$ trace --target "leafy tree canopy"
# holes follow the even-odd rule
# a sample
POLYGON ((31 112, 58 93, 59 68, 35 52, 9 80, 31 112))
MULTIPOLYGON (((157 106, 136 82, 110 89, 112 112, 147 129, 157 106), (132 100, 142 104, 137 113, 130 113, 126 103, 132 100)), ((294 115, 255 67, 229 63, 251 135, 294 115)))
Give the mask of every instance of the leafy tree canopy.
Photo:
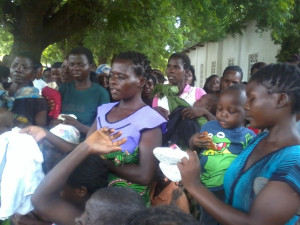
POLYGON ((241 32, 247 23, 256 19, 258 30, 271 29, 273 41, 282 45, 282 50, 278 56, 279 60, 284 60, 290 54, 299 51, 299 0, 201 0, 163 0, 141 0, 137 1, 119 0, 90 0, 86 1, 78 0, 0 0, 0 50, 0 54, 14 53, 20 50, 30 50, 38 57, 42 56, 42 62, 51 64, 55 61, 61 61, 68 51, 75 46, 84 45, 92 49, 97 59, 96 64, 109 62, 113 54, 128 50, 136 50, 147 54, 155 67, 164 68, 165 62, 170 52, 179 51, 186 47, 191 46, 199 42, 210 41, 216 41, 224 37, 229 33, 241 32))

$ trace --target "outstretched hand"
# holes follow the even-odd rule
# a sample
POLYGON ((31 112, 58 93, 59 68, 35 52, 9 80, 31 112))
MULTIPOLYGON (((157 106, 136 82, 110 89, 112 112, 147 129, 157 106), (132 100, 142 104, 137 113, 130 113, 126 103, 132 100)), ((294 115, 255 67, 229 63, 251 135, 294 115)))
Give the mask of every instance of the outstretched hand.
POLYGON ((119 139, 121 140, 115 140, 120 137, 122 133, 121 131, 114 133, 116 131, 113 129, 109 129, 105 127, 95 131, 89 136, 88 136, 84 142, 88 145, 90 150, 92 154, 106 154, 111 152, 118 151, 122 150, 123 149, 119 146, 125 143, 127 139, 125 138, 119 139))
POLYGON ((46 132, 44 128, 37 126, 29 126, 25 128, 24 128, 19 131, 19 133, 25 133, 30 135, 34 138, 36 142, 38 142, 44 138, 46 137, 46 132))
POLYGON ((180 163, 179 161, 177 165, 181 174, 182 180, 182 182, 185 188, 188 189, 191 187, 193 187, 197 186, 201 184, 200 179, 200 173, 201 171, 200 166, 200 162, 198 156, 196 152, 192 152, 191 150, 187 150, 186 153, 188 154, 189 158, 188 160, 185 156, 180 163))

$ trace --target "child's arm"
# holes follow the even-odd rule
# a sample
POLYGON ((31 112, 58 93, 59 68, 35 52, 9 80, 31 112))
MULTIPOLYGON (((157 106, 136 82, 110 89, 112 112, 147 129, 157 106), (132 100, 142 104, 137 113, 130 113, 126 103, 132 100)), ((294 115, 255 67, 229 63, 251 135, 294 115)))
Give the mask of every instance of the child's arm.
POLYGON ((44 128, 36 126, 28 126, 20 131, 20 133, 26 133, 34 137, 34 138, 37 142, 45 138, 48 141, 56 147, 61 151, 66 153, 71 151, 77 146, 74 144, 70 143, 59 137, 51 133, 51 132, 44 128))
POLYGON ((60 193, 64 186, 69 176, 76 167, 88 156, 92 154, 104 154, 114 151, 121 150, 120 146, 127 140, 123 139, 113 142, 112 141, 119 137, 122 134, 119 132, 113 135, 111 135, 115 130, 104 128, 96 131, 92 134, 83 142, 79 145, 47 174, 44 179, 38 187, 32 197, 32 202, 38 214, 50 221, 52 221, 58 224, 70 224, 74 225, 74 219, 81 215, 82 211, 78 208, 60 197, 60 193))
POLYGON ((193 106, 195 107, 188 107, 182 110, 182 115, 183 119, 186 118, 193 119, 198 118, 203 116, 204 117, 208 120, 215 120, 216 118, 213 114, 208 111, 205 107, 197 107, 193 106))
POLYGON ((61 116, 65 119, 64 122, 64 124, 71 125, 78 129, 79 132, 83 134, 87 134, 89 130, 89 127, 80 122, 76 119, 70 116, 65 115, 61 116))
POLYGON ((131 182, 143 185, 150 185, 154 178, 155 174, 157 170, 158 162, 153 153, 154 148, 161 146, 162 140, 162 135, 160 127, 153 129, 144 131, 141 136, 139 144, 139 164, 126 164, 122 166, 116 167, 114 166, 113 162, 109 162, 109 168, 114 174, 131 182))
POLYGON ((226 225, 234 225, 238 224, 253 225, 265 224, 280 225, 285 224, 292 216, 296 214, 300 204, 300 197, 289 185, 283 182, 270 181, 254 201, 250 210, 248 213, 243 212, 234 208, 215 197, 208 189, 206 189, 199 179, 201 166, 197 154, 188 150, 189 160, 185 157, 180 164, 178 162, 178 167, 181 173, 183 183, 186 189, 199 204, 212 216, 220 223, 226 225))

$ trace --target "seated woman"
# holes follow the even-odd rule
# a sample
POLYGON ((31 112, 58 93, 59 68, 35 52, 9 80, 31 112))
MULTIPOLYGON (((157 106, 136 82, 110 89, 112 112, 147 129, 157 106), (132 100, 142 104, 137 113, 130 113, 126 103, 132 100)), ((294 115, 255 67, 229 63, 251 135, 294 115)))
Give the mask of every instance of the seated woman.
POLYGON ((145 55, 137 52, 126 52, 120 54, 113 59, 109 82, 112 98, 118 102, 104 104, 98 107, 98 114, 96 120, 89 131, 88 135, 97 129, 104 127, 112 128, 118 131, 122 131, 122 135, 120 138, 127 137, 127 142, 122 145, 122 153, 111 154, 104 156, 110 160, 108 165, 111 173, 109 177, 109 186, 126 186, 135 190, 141 194, 146 202, 149 202, 148 186, 152 182, 156 172, 158 163, 153 154, 153 149, 161 145, 162 137, 162 126, 166 122, 164 118, 144 103, 141 96, 146 80, 147 74, 151 73, 150 63, 145 55))

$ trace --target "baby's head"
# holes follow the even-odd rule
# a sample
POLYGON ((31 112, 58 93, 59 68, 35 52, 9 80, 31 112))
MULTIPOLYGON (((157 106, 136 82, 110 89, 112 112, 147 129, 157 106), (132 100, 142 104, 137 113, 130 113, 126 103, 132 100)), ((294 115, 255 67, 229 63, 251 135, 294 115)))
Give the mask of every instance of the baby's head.
POLYGON ((115 225, 124 224, 128 217, 140 210, 146 208, 143 200, 141 196, 135 191, 129 188, 121 187, 106 187, 98 190, 93 194, 87 202, 84 213, 78 218, 76 218, 76 224, 89 225, 93 224, 104 225, 108 224, 115 225))
POLYGON ((227 129, 231 129, 239 127, 243 125, 245 121, 245 111, 243 107, 246 102, 247 98, 246 95, 245 86, 242 84, 237 84, 229 87, 221 92, 219 99, 217 108, 216 117, 219 123, 223 128, 227 129))
POLYGON ((202 95, 201 99, 196 102, 195 102, 194 106, 197 107, 203 107, 207 109, 208 111, 214 115, 216 115, 216 111, 218 102, 218 95, 216 94, 207 94, 203 96, 202 95))
POLYGON ((106 164, 104 160, 98 155, 90 155, 75 169, 69 177, 63 189, 60 193, 60 196, 67 201, 81 208, 85 206, 86 202, 91 196, 95 192, 99 189, 107 187, 108 183, 108 169, 106 164))
POLYGON ((0 108, 0 135, 5 132, 9 131, 13 128, 14 122, 14 115, 10 111, 5 108, 0 108))

